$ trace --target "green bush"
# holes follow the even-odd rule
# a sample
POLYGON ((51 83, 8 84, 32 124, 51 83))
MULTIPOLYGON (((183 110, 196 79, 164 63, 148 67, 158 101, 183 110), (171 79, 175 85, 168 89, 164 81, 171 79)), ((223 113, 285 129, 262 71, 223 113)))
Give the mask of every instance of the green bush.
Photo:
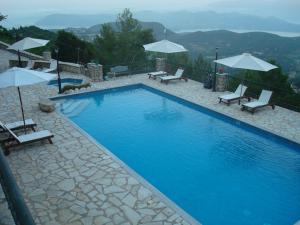
POLYGON ((62 93, 66 92, 66 91, 78 89, 91 87, 91 84, 89 83, 84 83, 86 84, 76 85, 65 85, 62 89, 62 93))

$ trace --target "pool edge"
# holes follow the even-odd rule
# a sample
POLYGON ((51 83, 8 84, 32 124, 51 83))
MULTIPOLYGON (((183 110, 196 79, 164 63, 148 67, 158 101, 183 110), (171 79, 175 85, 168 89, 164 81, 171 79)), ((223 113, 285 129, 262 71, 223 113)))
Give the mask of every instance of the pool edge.
POLYGON ((250 124, 249 122, 243 120, 237 119, 230 115, 228 115, 224 113, 219 110, 213 109, 207 106, 202 105, 198 103, 191 101, 179 96, 177 96, 173 94, 159 89, 155 87, 152 87, 146 84, 139 82, 140 83, 129 84, 106 88, 94 90, 87 90, 76 93, 73 93, 61 95, 57 95, 50 98, 48 99, 54 100, 67 97, 70 96, 74 96, 88 93, 92 93, 102 91, 107 91, 112 90, 118 88, 123 88, 137 86, 145 87, 149 89, 151 89, 155 91, 160 92, 174 98, 174 97, 193 105, 200 107, 212 112, 228 118, 232 120, 255 129, 258 129, 264 132, 271 133, 269 134, 273 135, 278 138, 291 143, 292 144, 300 145, 300 141, 294 140, 288 137, 287 136, 259 125, 250 124))

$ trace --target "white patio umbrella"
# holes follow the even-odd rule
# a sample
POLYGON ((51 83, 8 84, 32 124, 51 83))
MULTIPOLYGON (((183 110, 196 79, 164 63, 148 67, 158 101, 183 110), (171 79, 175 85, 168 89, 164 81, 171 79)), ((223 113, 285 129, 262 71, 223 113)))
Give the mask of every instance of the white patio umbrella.
POLYGON ((20 50, 25 50, 39 47, 44 46, 50 41, 48 40, 38 39, 27 37, 15 43, 8 47, 8 49, 12 49, 17 50, 18 53, 19 67, 21 67, 21 63, 20 50))
POLYGON ((251 70, 263 71, 266 72, 273 69, 278 68, 278 67, 274 65, 255 57, 248 53, 243 53, 243 54, 235 56, 217 60, 214 60, 214 62, 227 66, 234 68, 246 69, 251 70))
POLYGON ((51 74, 32 70, 28 70, 23 68, 14 67, 2 73, 0 73, 0 88, 13 87, 11 86, 17 87, 20 103, 22 113, 22 117, 24 124, 24 129, 25 127, 25 119, 22 100, 20 90, 20 86, 30 85, 39 83, 52 80, 52 79, 56 78, 56 75, 51 74))
POLYGON ((172 53, 185 52, 188 51, 182 45, 169 41, 165 39, 166 40, 163 40, 156 42, 144 45, 143 46, 146 52, 147 51, 158 52, 170 54, 168 53, 172 53))
MULTIPOLYGON (((243 54, 231 57, 221 59, 217 60, 214 60, 214 62, 220 64, 233 68, 245 69, 250 70, 262 71, 266 72, 276 68, 278 68, 278 67, 274 65, 255 57, 249 53, 243 53, 243 54)), ((242 90, 241 88, 241 92, 242 94, 242 90)))

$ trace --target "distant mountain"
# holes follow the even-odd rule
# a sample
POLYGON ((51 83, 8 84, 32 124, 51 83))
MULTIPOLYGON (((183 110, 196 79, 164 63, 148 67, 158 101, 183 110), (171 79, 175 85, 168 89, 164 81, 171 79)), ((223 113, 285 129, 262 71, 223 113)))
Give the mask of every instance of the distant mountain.
MULTIPOLYGON (((150 11, 142 11, 134 13, 134 17, 142 21, 150 22, 155 21, 163 24, 173 31, 195 29, 221 29, 259 30, 278 31, 293 32, 300 32, 300 24, 295 24, 273 17, 266 18, 243 14, 235 13, 218 13, 210 11, 193 12, 183 11, 161 13, 150 11)), ((84 15, 68 14, 52 14, 38 21, 35 25, 45 28, 55 28, 78 27, 83 27, 87 28, 96 24, 100 24, 115 21, 118 15, 112 14, 84 15)))
POLYGON ((143 12, 138 12, 133 15, 138 19, 144 21, 152 21, 154 20, 163 24, 174 31, 192 29, 221 29, 228 30, 232 29, 241 30, 260 30, 279 31, 300 32, 300 24, 295 24, 284 21, 275 17, 269 17, 267 18, 244 14, 236 13, 219 13, 211 11, 192 12, 186 11, 181 11, 165 13, 161 13, 149 11, 145 11, 143 12))
MULTIPOLYGON (((95 25, 88 28, 67 28, 63 30, 70 32, 71 32, 82 39, 89 41, 92 41, 96 36, 100 34, 100 31, 102 27, 102 24, 97 24, 99 25, 95 25)), ((166 36, 164 33, 165 28, 162 24, 155 22, 139 22, 143 30, 144 29, 152 29, 154 36, 157 40, 163 39, 166 37, 171 36, 176 34, 172 31, 168 29, 166 29, 166 36)), ((112 23, 107 23, 110 24, 113 28, 113 29, 117 31, 118 29, 117 24, 114 22, 110 22, 112 23)))
POLYGON ((78 28, 79 27, 84 27, 86 28, 92 26, 96 24, 101 24, 113 21, 115 21, 117 17, 117 15, 113 14, 100 14, 94 15, 74 14, 51 14, 37 21, 35 25, 40 26, 38 27, 53 29, 58 29, 70 27, 78 28))

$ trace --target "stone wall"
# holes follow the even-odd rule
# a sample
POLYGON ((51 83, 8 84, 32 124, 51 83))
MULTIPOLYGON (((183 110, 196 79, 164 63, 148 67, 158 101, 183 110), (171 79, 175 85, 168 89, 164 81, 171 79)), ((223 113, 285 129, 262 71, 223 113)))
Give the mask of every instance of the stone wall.
MULTIPOLYGON (((38 68, 42 69, 45 68, 49 68, 50 64, 50 61, 38 60, 34 60, 34 65, 33 69, 38 69, 38 68)), ((18 67, 19 65, 19 61, 17 60, 9 60, 9 67, 18 67)), ((21 63, 22 67, 26 67, 28 62, 29 61, 25 60, 27 61, 21 60, 21 63)))
POLYGON ((36 60, 34 61, 34 65, 33 69, 40 69, 49 68, 50 66, 50 61, 40 60, 36 60))
POLYGON ((87 65, 87 69, 85 73, 85 75, 86 75, 93 81, 103 81, 103 66, 99 64, 92 63, 88 63, 87 65))
POLYGON ((65 62, 59 62, 59 65, 60 71, 68 72, 76 74, 85 74, 85 70, 83 65, 73 63, 65 62))

